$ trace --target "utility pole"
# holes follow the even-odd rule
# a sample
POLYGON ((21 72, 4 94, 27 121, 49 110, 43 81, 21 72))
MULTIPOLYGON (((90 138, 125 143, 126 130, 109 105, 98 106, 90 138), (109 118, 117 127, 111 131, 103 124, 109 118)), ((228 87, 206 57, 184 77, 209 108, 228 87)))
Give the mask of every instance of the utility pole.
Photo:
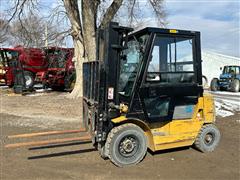
POLYGON ((45 27, 45 46, 47 49, 48 45, 48 26, 46 22, 45 27))

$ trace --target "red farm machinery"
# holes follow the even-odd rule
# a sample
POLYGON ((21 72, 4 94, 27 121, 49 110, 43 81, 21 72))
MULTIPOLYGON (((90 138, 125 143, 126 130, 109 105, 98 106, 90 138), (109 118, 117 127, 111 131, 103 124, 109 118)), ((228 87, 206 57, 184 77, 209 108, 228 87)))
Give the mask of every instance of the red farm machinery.
POLYGON ((14 48, 1 48, 0 51, 0 57, 1 77, 1 81, 6 85, 10 87, 14 87, 15 92, 20 92, 22 88, 19 87, 21 86, 25 88, 23 89, 31 89, 33 88, 34 80, 36 73, 40 71, 44 71, 47 70, 48 64, 45 58, 45 54, 43 50, 36 48, 25 48, 21 46, 18 46, 14 48))
POLYGON ((66 90, 70 91, 73 89, 75 82, 75 69, 74 64, 72 60, 74 52, 74 49, 72 48, 49 47, 44 50, 45 52, 46 57, 45 57, 48 63, 48 66, 46 70, 40 71, 36 74, 35 83, 39 83, 43 85, 43 87, 49 87, 53 89, 54 90, 66 90))
POLYGON ((14 87, 14 93, 21 93, 26 90, 33 90, 35 83, 40 83, 48 87, 62 89, 66 89, 70 90, 73 88, 75 80, 75 70, 74 65, 72 61, 73 53, 73 49, 67 48, 52 47, 46 48, 25 48, 21 46, 18 46, 14 48, 0 48, 0 77, 1 83, 10 87, 14 87))

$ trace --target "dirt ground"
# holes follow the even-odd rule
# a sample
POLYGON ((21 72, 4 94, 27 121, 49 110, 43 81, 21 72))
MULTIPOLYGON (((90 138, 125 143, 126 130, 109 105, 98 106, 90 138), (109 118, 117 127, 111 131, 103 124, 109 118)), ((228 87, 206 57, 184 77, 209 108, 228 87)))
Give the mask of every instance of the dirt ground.
MULTIPOLYGON (((80 127, 81 114, 80 110, 81 100, 70 100, 65 97, 67 93, 59 93, 53 92, 49 93, 37 94, 33 96, 6 96, 10 93, 6 90, 1 90, 0 125, 1 130, 0 179, 4 180, 21 179, 25 180, 30 179, 52 179, 50 180, 61 179, 192 179, 225 179, 240 179, 240 112, 236 112, 234 116, 222 118, 217 118, 216 122, 221 132, 222 138, 219 147, 212 153, 204 154, 190 147, 158 152, 154 154, 148 153, 144 160, 138 165, 125 168, 117 168, 108 160, 101 159, 97 151, 92 148, 91 144, 70 143, 57 146, 47 146, 39 148, 28 148, 6 149, 3 145, 15 141, 6 139, 6 135, 61 129, 75 129, 80 127)), ((77 136, 76 135, 68 135, 67 137, 77 136)), ((60 136, 53 136, 59 139, 60 136)), ((41 138, 42 139, 47 139, 50 137, 41 138)), ((36 138, 33 140, 39 140, 40 138, 36 138)))

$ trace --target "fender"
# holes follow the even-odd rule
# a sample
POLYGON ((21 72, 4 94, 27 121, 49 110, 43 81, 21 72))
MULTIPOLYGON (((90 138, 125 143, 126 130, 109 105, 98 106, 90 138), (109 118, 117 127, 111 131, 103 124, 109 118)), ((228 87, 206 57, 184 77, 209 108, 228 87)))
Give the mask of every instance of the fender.
POLYGON ((124 116, 120 116, 118 117, 110 120, 116 125, 120 125, 128 123, 131 123, 136 125, 140 127, 144 132, 147 138, 148 142, 148 148, 152 150, 153 151, 155 151, 155 148, 153 140, 153 135, 150 128, 146 123, 139 119, 135 118, 128 118, 124 116))

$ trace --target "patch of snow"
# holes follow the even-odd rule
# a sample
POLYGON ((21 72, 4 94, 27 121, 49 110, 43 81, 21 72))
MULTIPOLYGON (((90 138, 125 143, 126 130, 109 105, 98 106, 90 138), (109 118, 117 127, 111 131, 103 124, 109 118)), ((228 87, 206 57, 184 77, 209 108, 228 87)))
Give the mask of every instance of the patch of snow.
POLYGON ((220 91, 213 91, 205 90, 203 91, 212 94, 214 97, 215 103, 216 115, 221 117, 225 117, 233 115, 238 112, 240 112, 240 92, 236 92, 220 91))
MULTIPOLYGON (((225 95, 236 96, 240 96, 240 92, 235 92, 221 91, 215 91, 210 93, 214 94, 225 95)), ((209 92, 209 91, 208 90, 208 92, 209 92)))
POLYGON ((6 89, 10 87, 7 86, 0 86, 0 89, 6 89))
POLYGON ((45 94, 43 93, 35 93, 31 94, 27 94, 26 96, 43 96, 45 94))
POLYGON ((34 91, 39 92, 45 92, 47 90, 43 89, 37 89, 34 91))
POLYGON ((216 115, 221 117, 225 117, 229 116, 234 115, 236 111, 240 111, 240 103, 238 101, 230 100, 222 98, 221 99, 219 98, 215 98, 215 103, 216 115))

